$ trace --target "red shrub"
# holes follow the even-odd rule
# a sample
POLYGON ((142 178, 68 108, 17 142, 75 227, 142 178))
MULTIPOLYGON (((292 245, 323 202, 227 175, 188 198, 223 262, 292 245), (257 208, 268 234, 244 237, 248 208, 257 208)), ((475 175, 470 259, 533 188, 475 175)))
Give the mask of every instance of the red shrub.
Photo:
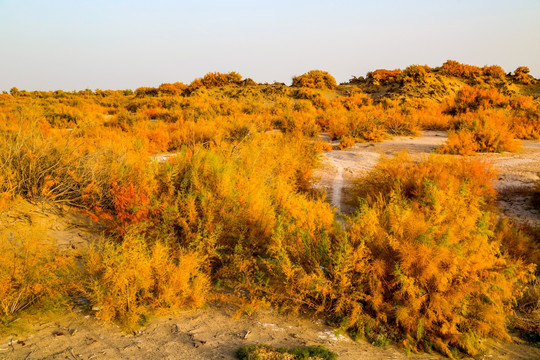
POLYGON ((372 83, 376 85, 387 85, 397 81, 402 72, 400 69, 389 70, 385 69, 378 69, 372 72, 368 72, 367 77, 368 82, 372 83))

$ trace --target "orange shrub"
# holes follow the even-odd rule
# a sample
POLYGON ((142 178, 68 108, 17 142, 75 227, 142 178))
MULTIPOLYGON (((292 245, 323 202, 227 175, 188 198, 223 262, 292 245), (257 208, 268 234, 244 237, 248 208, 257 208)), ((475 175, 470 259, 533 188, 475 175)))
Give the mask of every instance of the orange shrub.
POLYGON ((377 201, 373 194, 380 196, 385 200, 390 200, 391 192, 399 183, 400 189, 406 197, 416 200, 415 196, 422 193, 427 181, 437 183, 441 190, 451 190, 455 182, 467 183, 472 196, 483 199, 486 205, 491 206, 495 205, 496 193, 493 187, 493 182, 496 178, 496 172, 487 164, 478 160, 468 159, 459 159, 443 156, 433 156, 416 164, 406 153, 402 153, 395 157, 383 159, 374 172, 364 178, 360 178, 355 188, 355 194, 370 201, 377 201))
POLYGON ((370 112, 364 112, 354 116, 355 115, 349 116, 348 125, 350 135, 356 138, 371 142, 378 142, 383 140, 387 137, 386 128, 383 121, 374 114, 370 112))
MULTIPOLYGON (((507 218, 503 218, 498 222, 495 234, 496 238, 500 241, 503 246, 503 251, 507 253, 512 258, 537 265, 536 270, 539 270, 540 264, 540 245, 532 240, 524 231, 517 227, 507 218)), ((540 191, 540 182, 537 182, 537 187, 540 191)))
POLYGON ((521 147, 519 140, 514 139, 514 135, 507 123, 506 117, 497 112, 489 111, 485 111, 477 114, 469 114, 463 115, 456 120, 455 127, 456 131, 452 131, 448 133, 449 138, 446 144, 439 147, 439 151, 444 153, 468 155, 477 151, 486 152, 518 151, 521 147))
POLYGON ((188 86, 180 82, 175 82, 177 83, 162 83, 158 88, 158 89, 161 94, 170 95, 181 95, 188 87, 188 86))
POLYGON ((317 70, 312 70, 307 73, 297 76, 293 77, 292 86, 295 87, 302 87, 320 89, 334 89, 337 87, 337 83, 334 77, 325 71, 317 70))
POLYGON ((340 138, 339 149, 341 150, 354 146, 355 142, 355 139, 351 137, 345 136, 340 138))
POLYGON ((373 104, 373 101, 370 96, 359 91, 355 91, 355 92, 347 96, 336 98, 332 103, 333 106, 343 106, 346 110, 351 111, 359 110, 363 108, 373 104))
POLYGON ((135 96, 139 97, 152 96, 156 96, 159 94, 159 90, 157 88, 149 87, 140 87, 135 90, 135 96))
POLYGON ((482 74, 487 77, 489 78, 503 80, 505 79, 506 74, 503 68, 499 66, 495 65, 487 66, 487 65, 482 68, 482 74))
POLYGON ((411 116, 406 115, 401 112, 395 111, 396 112, 386 111, 385 116, 382 120, 386 131, 388 134, 398 136, 410 136, 418 134, 418 125, 415 118, 411 116))
POLYGON ((522 66, 516 69, 513 74, 515 81, 526 85, 535 84, 536 80, 530 75, 529 74, 530 71, 528 67, 522 66))
POLYGON ((464 64, 458 62, 453 60, 448 60, 441 66, 441 72, 446 75, 464 78, 473 78, 478 77, 482 75, 482 69, 476 66, 464 64))
POLYGON ((373 83, 375 85, 387 85, 396 82, 400 76, 402 72, 400 69, 391 70, 383 69, 378 69, 374 71, 367 73, 366 79, 369 83, 373 83))
POLYGON ((444 145, 438 147, 437 151, 441 153, 459 155, 472 155, 476 153, 479 149, 479 144, 477 143, 473 132, 463 129, 458 130, 449 130, 447 134, 448 138, 444 145))
POLYGON ((120 185, 117 181, 113 181, 111 185, 111 190, 113 201, 115 214, 119 222, 124 223, 139 221, 146 218, 148 215, 148 206, 150 202, 150 199, 147 194, 143 193, 140 188, 136 187, 131 183, 120 185))
POLYGON ((298 99, 314 100, 317 96, 317 94, 308 88, 298 88, 300 89, 296 90, 295 97, 298 99))
POLYGON ((400 76, 401 80, 404 82, 420 82, 426 79, 428 73, 430 73, 431 69, 428 65, 411 65, 404 69, 400 76))
POLYGON ((452 115, 457 115, 468 112, 472 112, 498 106, 504 106, 508 104, 508 98, 498 92, 497 88, 492 88, 488 90, 485 90, 465 85, 457 94, 455 98, 450 102, 445 112, 446 112, 452 115))
POLYGON ((522 283, 531 280, 532 266, 500 253, 505 245, 493 234, 498 221, 485 204, 493 204, 492 172, 476 161, 432 157, 417 164, 405 157, 380 162, 376 170, 356 185, 362 200, 358 212, 350 221, 349 237, 351 246, 358 249, 363 266, 356 269, 357 282, 352 282, 346 292, 360 287, 364 293, 357 296, 367 317, 358 317, 358 326, 362 329, 368 324, 377 324, 415 348, 427 350, 433 347, 452 357, 452 346, 474 355, 478 350, 477 335, 509 339, 505 326, 508 316, 512 314, 511 306, 520 292, 522 283))
POLYGON ((240 83, 242 79, 242 77, 239 73, 235 72, 225 73, 216 72, 206 73, 203 78, 198 78, 192 81, 192 82, 189 86, 190 92, 202 87, 207 88, 221 87, 229 85, 236 85, 240 83))
POLYGON ((200 306, 204 301, 209 288, 208 276, 200 270, 205 257, 192 252, 176 249, 167 244, 157 241, 150 245, 141 237, 129 231, 120 244, 110 240, 103 240, 91 247, 83 257, 82 291, 88 297, 100 318, 106 321, 116 320, 122 323, 126 330, 132 331, 144 324, 147 317, 156 311, 175 310, 183 307, 200 306))
POLYGON ((75 263, 73 254, 63 250, 59 250, 54 240, 47 236, 44 229, 36 225, 24 224, 24 226, 11 226, 3 227, 0 231, 0 252, 2 256, 0 263, 0 329, 9 323, 17 313, 35 305, 50 301, 54 301, 58 304, 62 302, 74 284, 75 263))
POLYGON ((509 99, 509 107, 515 110, 527 110, 531 111, 538 110, 538 105, 534 103, 534 100, 532 96, 514 96, 509 99))
POLYGON ((518 139, 535 140, 540 139, 540 111, 530 111, 516 112, 513 114, 508 115, 509 120, 510 124, 510 128, 515 135, 518 139))
POLYGON ((440 69, 441 73, 446 75, 453 76, 468 80, 473 80, 477 81, 480 77, 484 77, 489 83, 489 80, 503 81, 504 82, 506 78, 506 74, 503 68, 497 65, 492 65, 490 66, 486 65, 480 68, 476 66, 464 64, 451 60, 449 60, 444 63, 440 69))
POLYGON ((417 124, 417 127, 424 130, 447 130, 452 127, 453 121, 452 116, 443 112, 443 105, 433 101, 415 98, 406 101, 402 106, 402 112, 408 116, 412 120, 408 120, 413 124, 417 124))

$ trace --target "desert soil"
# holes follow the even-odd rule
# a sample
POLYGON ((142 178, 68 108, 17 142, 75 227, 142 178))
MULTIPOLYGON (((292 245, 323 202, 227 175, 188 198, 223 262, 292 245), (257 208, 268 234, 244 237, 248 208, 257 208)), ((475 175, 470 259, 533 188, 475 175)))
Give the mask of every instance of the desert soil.
MULTIPOLYGON (((323 345, 338 354, 340 360, 355 359, 440 359, 439 355, 413 354, 407 357, 405 353, 393 346, 377 347, 363 340, 354 341, 318 320, 308 317, 279 314, 273 309, 257 310, 254 314, 237 316, 238 309, 234 305, 212 304, 203 309, 191 310, 153 319, 136 334, 127 334, 114 324, 104 322, 91 315, 78 310, 53 320, 32 323, 24 334, 14 334, 0 338, 0 359, 150 359, 234 359, 234 353, 242 345, 264 343, 276 346, 291 347, 305 345, 323 345)), ((350 211, 344 203, 347 195, 346 189, 354 178, 370 171, 377 163, 382 155, 390 156, 406 149, 413 156, 425 156, 446 140, 445 132, 424 132, 418 137, 399 137, 379 143, 362 143, 345 150, 328 152, 323 155, 321 167, 316 173, 320 180, 320 185, 327 187, 329 199, 339 212, 350 211)), ((503 195, 500 202, 502 210, 508 215, 534 225, 540 224, 540 215, 529 204, 530 199, 526 190, 532 186, 540 169, 540 142, 526 141, 522 152, 514 154, 481 154, 477 156, 493 164, 499 171, 499 180, 496 185, 503 195)), ((10 216, 11 221, 32 221, 44 224, 59 241, 60 246, 82 247, 97 236, 99 231, 80 216, 56 214, 49 209, 34 207, 13 210, 10 216), (28 219, 28 213, 33 215, 28 219)), ((528 346, 515 337, 512 343, 503 344, 490 341, 486 343, 488 350, 485 359, 540 359, 540 349, 528 346)))
MULTIPOLYGON (((33 331, 13 339, 5 338, 0 342, 0 359, 184 359, 235 359, 235 351, 244 345, 264 343, 276 346, 290 347, 306 345, 323 345, 338 353, 340 359, 406 359, 405 353, 391 346, 383 348, 373 346, 364 341, 354 342, 345 335, 336 334, 334 329, 324 325, 322 321, 298 316, 279 315, 271 310, 260 310, 250 316, 235 316, 237 310, 234 306, 214 305, 207 308, 183 312, 170 317, 154 319, 150 324, 135 334, 125 334, 117 326, 102 322, 92 316, 73 313, 52 322, 47 322, 34 326, 33 331)), ((408 359, 440 359, 437 355, 411 355, 408 359)))
MULTIPOLYGON (((376 166, 381 156, 392 156, 405 150, 413 157, 419 158, 427 156, 447 139, 445 131, 424 131, 417 137, 398 137, 378 143, 359 143, 350 148, 343 150, 334 150, 324 153, 321 163, 321 167, 314 173, 319 180, 319 184, 327 189, 328 199, 340 212, 350 213, 352 209, 347 205, 347 189, 351 184, 353 179, 366 174, 376 166)), ((474 156, 493 165, 498 174, 498 179, 495 183, 496 189, 500 192, 499 205, 504 214, 521 223, 525 223, 534 227, 540 227, 540 212, 532 206, 531 190, 537 180, 540 173, 540 141, 522 141, 523 145, 522 150, 517 153, 481 153, 474 156)))
MULTIPOLYGON (((231 305, 210 305, 206 308, 182 312, 171 316, 152 319, 148 325, 135 334, 127 334, 114 324, 103 322, 93 316, 75 312, 54 320, 33 325, 31 330, 22 335, 5 337, 0 340, 0 359, 64 359, 68 360, 85 359, 146 359, 150 360, 167 359, 205 360, 210 359, 235 359, 235 353, 237 349, 248 344, 257 344, 264 343, 279 347, 291 347, 309 345, 322 345, 337 353, 340 360, 355 360, 359 359, 374 360, 407 359, 412 360, 443 359, 437 354, 412 354, 408 356, 401 350, 393 346, 383 348, 374 346, 363 340, 354 341, 318 320, 303 316, 281 315, 270 309, 259 310, 252 315, 236 316, 237 308, 231 305)), ((517 337, 513 343, 503 344, 487 342, 488 352, 483 358, 490 359, 540 359, 540 349, 526 346, 517 337)))

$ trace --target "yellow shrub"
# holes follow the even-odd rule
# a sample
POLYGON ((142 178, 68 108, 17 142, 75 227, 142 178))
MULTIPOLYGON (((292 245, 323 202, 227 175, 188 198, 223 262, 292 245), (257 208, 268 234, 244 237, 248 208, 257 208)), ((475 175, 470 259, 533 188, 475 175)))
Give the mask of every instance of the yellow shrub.
POLYGON ((192 91, 202 87, 208 88, 219 87, 230 85, 236 85, 240 83, 243 77, 238 73, 233 71, 229 73, 222 73, 218 72, 210 73, 205 74, 203 78, 198 78, 193 81, 189 86, 189 90, 192 91))
POLYGON ((431 69, 428 65, 411 65, 404 69, 400 76, 403 82, 420 82, 424 81, 431 69))
POLYGON ((524 66, 519 66, 514 72, 513 76, 516 82, 518 82, 526 85, 535 84, 536 84, 536 79, 528 73, 530 72, 529 68, 524 66))
MULTIPOLYGON (((493 190, 489 180, 492 175, 477 162, 461 160, 450 162, 446 159, 433 157, 417 164, 403 157, 383 162, 374 172, 358 184, 362 200, 358 213, 350 221, 349 235, 351 243, 358 247, 366 246, 364 253, 370 253, 366 268, 360 270, 365 273, 363 309, 379 326, 387 327, 387 331, 399 333, 398 337, 425 349, 434 346, 451 357, 450 345, 475 355, 478 345, 473 339, 478 335, 508 338, 505 326, 508 316, 512 314, 512 305, 521 290, 522 283, 530 280, 533 266, 504 253, 505 246, 513 244, 508 239, 503 242, 495 233, 497 223, 495 215, 489 212, 486 203, 492 202, 493 190)), ((509 238, 516 234, 507 234, 509 238)))
POLYGON ((472 159, 458 159, 447 156, 432 156, 419 163, 413 162, 406 152, 391 158, 384 158, 370 175, 360 179, 356 182, 352 190, 358 197, 375 201, 378 196, 389 200, 390 193, 399 186, 402 191, 409 197, 419 196, 425 192, 425 182, 435 182, 439 188, 450 190, 459 184, 467 184, 471 195, 482 199, 486 205, 493 206, 496 198, 496 192, 493 187, 493 182, 496 178, 496 174, 493 168, 481 161, 472 159))
POLYGON ((18 312, 51 299, 61 302, 73 285, 72 281, 74 272, 74 257, 68 252, 59 250, 51 239, 47 237, 45 231, 38 226, 25 224, 18 226, 10 226, 3 228, 0 232, 0 324, 8 320, 18 312))
MULTIPOLYGON (((292 309, 304 307, 339 320, 376 341, 401 339, 409 346, 427 349, 430 343, 446 352, 454 345, 473 353, 475 335, 505 336, 503 323, 511 311, 509 305, 518 292, 517 281, 527 281, 524 251, 533 254, 526 237, 512 230, 497 232, 491 171, 478 162, 435 158, 416 163, 405 157, 385 161, 353 190, 361 199, 358 213, 345 224, 336 221, 335 210, 325 200, 311 175, 320 152, 331 147, 313 140, 323 130, 346 146, 358 141, 380 141, 391 135, 416 135, 419 129, 451 130, 444 152, 466 154, 478 151, 504 151, 517 149, 513 137, 532 138, 538 135, 538 107, 532 97, 513 97, 494 89, 464 87, 455 98, 444 101, 439 95, 454 91, 461 81, 502 86, 505 81, 499 67, 480 68, 448 61, 440 70, 414 65, 402 71, 375 70, 367 78, 338 88, 335 79, 324 71, 313 71, 293 79, 294 89, 279 83, 259 85, 234 73, 210 73, 186 86, 179 83, 133 91, 87 90, 75 93, 17 91, 0 97, 0 209, 8 207, 13 197, 51 200, 85 209, 108 227, 110 239, 98 243, 83 257, 82 291, 91 299, 101 318, 120 321, 131 330, 149 314, 202 303, 211 280, 249 299, 245 301, 270 300, 292 309), (425 94, 430 99, 402 99, 415 84, 424 87, 415 94, 425 94), (448 82, 443 78, 445 73, 461 77, 448 82)), ((12 295, 8 277, 3 277, 1 290, 12 295)), ((64 259, 50 255, 39 267, 64 259)), ((63 292, 62 284, 39 296, 63 292)), ((41 256, 52 252, 46 246, 41 256)))
MULTIPOLYGON (((316 148, 318 152, 325 152, 333 150, 333 146, 332 143, 326 141, 318 140, 317 140, 315 144, 316 148)), ((0 208, 1 210, 1 206, 0 208)))
POLYGON ((438 150, 443 153, 458 154, 467 155, 476 152, 487 152, 518 151, 521 147, 520 141, 514 138, 514 134, 510 129, 506 117, 498 112, 489 111, 485 111, 475 114, 463 115, 457 119, 455 125, 456 131, 450 131, 447 143, 441 146, 438 150))
POLYGON ((336 89, 337 85, 335 78, 326 71, 317 70, 313 70, 302 75, 293 77, 292 87, 303 87, 321 89, 336 89))
POLYGON ((355 139, 351 137, 345 136, 340 139, 339 148, 340 149, 342 150, 348 148, 355 145, 355 139))
POLYGON ((512 131, 518 139, 535 140, 540 139, 540 109, 535 111, 525 111, 518 113, 510 114, 509 117, 510 127, 512 131))
POLYGON ((458 91, 454 99, 451 100, 444 112, 454 115, 483 110, 493 107, 503 107, 507 105, 509 101, 509 98, 501 94, 496 88, 486 89, 482 89, 466 85, 458 91))
POLYGON ((83 282, 82 291, 90 300, 100 318, 107 321, 112 320, 120 321, 128 330, 132 330, 144 323, 145 317, 156 311, 173 310, 189 306, 200 306, 205 300, 209 285, 208 277, 200 270, 205 258, 196 253, 173 248, 166 244, 158 241, 150 245, 142 236, 129 232, 120 244, 107 240, 102 240, 89 249, 83 258, 83 282))
POLYGON ((540 244, 534 242, 524 231, 517 227, 507 218, 503 218, 498 222, 495 234, 503 246, 505 252, 507 252, 509 256, 517 260, 521 260, 527 263, 532 263, 537 265, 537 270, 540 270, 540 244))
POLYGON ((465 130, 459 130, 455 131, 451 130, 448 133, 448 138, 444 145, 439 146, 437 150, 441 153, 461 155, 471 155, 475 153, 479 150, 479 146, 475 139, 474 135, 472 132, 465 130))

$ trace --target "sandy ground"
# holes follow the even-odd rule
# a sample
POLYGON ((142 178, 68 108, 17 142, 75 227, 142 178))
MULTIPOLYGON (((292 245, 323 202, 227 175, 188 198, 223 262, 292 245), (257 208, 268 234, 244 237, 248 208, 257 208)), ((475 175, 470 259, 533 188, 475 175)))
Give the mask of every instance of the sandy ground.
POLYGON ((8 227, 12 225, 38 224, 47 237, 56 241, 59 248, 67 248, 78 249, 86 246, 97 238, 100 234, 102 229, 87 216, 82 212, 77 212, 70 208, 62 208, 45 203, 33 204, 26 201, 20 201, 4 212, 0 214, 0 227, 8 227))
MULTIPOLYGON (((323 154, 320 168, 315 172, 315 176, 320 179, 319 183, 327 189, 328 199, 340 212, 348 213, 352 210, 346 205, 347 195, 347 188, 351 183, 353 179, 369 172, 378 162, 381 156, 392 156, 405 149, 413 157, 427 156, 438 146, 446 141, 446 133, 439 131, 425 131, 418 137, 398 137, 378 143, 359 143, 348 149, 342 150, 333 150, 323 154)), ((532 206, 531 190, 540 173, 540 141, 523 141, 523 149, 517 153, 482 153, 474 156, 493 165, 498 172, 498 180, 494 185, 500 193, 499 205, 504 214, 521 223, 525 223, 534 227, 540 227, 540 212, 532 206)))
MULTIPOLYGON (((292 347, 303 345, 323 345, 336 352, 341 360, 354 359, 439 359, 439 355, 413 354, 407 357, 403 351, 391 346, 384 348, 376 347, 363 340, 356 342, 344 335, 340 335, 321 321, 307 317, 278 314, 274 309, 261 310, 250 316, 235 316, 237 310, 234 306, 218 305, 214 304, 202 309, 186 311, 171 316, 155 318, 137 334, 126 334, 114 324, 104 323, 90 314, 75 311, 58 319, 34 323, 29 331, 22 335, 0 337, 0 359, 194 359, 234 359, 234 353, 238 348, 247 344, 265 343, 276 346, 292 347)), ((339 211, 350 211, 343 203, 347 187, 353 178, 366 173, 376 165, 382 155, 393 155, 405 149, 413 156, 424 156, 446 140, 444 132, 423 132, 420 137, 399 137, 379 143, 363 143, 342 151, 331 151, 324 154, 322 165, 316 175, 320 177, 320 184, 328 189, 329 199, 339 211)), ((524 142, 523 152, 515 154, 482 154, 476 155, 495 165, 499 170, 499 180, 496 185, 503 194, 500 206, 506 214, 534 224, 540 222, 540 215, 530 207, 526 189, 532 185, 540 168, 540 142, 524 142)), ((6 219, 10 221, 30 221, 42 223, 50 229, 51 235, 59 240, 59 246, 82 247, 97 236, 98 232, 80 215, 60 215, 48 209, 27 205, 29 208, 14 209, 6 219)), ((540 349, 527 346, 516 337, 512 343, 487 342, 488 351, 484 359, 540 359, 540 349)))
POLYGON ((523 141, 523 148, 519 153, 491 154, 480 154, 481 157, 494 165, 498 172, 498 181, 495 185, 500 194, 499 208, 508 216, 520 223, 525 223, 535 228, 540 229, 540 211, 534 208, 532 204, 531 191, 540 175, 540 141, 523 141))
POLYGON ((352 210, 346 205, 347 193, 346 188, 350 185, 353 179, 367 173, 374 168, 379 161, 381 156, 392 156, 402 151, 406 150, 412 156, 426 156, 438 146, 446 141, 446 133, 438 131, 427 131, 422 133, 420 137, 395 137, 390 140, 376 143, 357 143, 353 147, 342 150, 334 150, 324 153, 321 160, 321 166, 313 175, 319 179, 319 184, 327 189, 328 199, 337 210, 348 214, 352 210))
MULTIPOLYGON (((103 322, 90 315, 75 312, 52 321, 34 325, 31 331, 22 336, 12 337, 4 337, 0 339, 0 359, 64 359, 69 360, 86 359, 90 360, 109 359, 175 359, 197 360, 210 359, 235 359, 236 350, 245 345, 263 343, 279 347, 291 347, 309 345, 322 345, 337 353, 340 360, 389 360, 407 359, 414 360, 443 359, 437 354, 412 354, 408 356, 401 350, 393 346, 383 348, 372 345, 363 340, 355 341, 327 326, 320 320, 299 316, 277 314, 273 309, 259 310, 251 316, 236 316, 237 310, 234 306, 212 305, 207 308, 187 311, 170 316, 153 319, 148 325, 135 334, 126 334, 113 324, 103 322)), ((514 343, 502 344, 489 341, 485 344, 489 350, 482 358, 489 359, 540 359, 540 349, 527 346, 520 340, 516 338, 514 343)))
MULTIPOLYGON (((314 320, 298 317, 279 315, 271 310, 261 310, 251 316, 235 317, 235 308, 231 306, 213 306, 203 309, 188 311, 169 317, 155 319, 146 327, 136 334, 124 334, 115 325, 103 323, 91 316, 85 316, 74 313, 52 322, 37 325, 32 333, 17 338, 10 344, 10 338, 4 338, 0 343, 0 359, 140 359, 234 359, 236 350, 244 345, 264 343, 276 346, 290 347, 308 345, 323 345, 339 354, 339 359, 405 359, 403 352, 391 346, 383 348, 373 346, 364 341, 354 342, 346 336, 338 334, 319 320, 314 320)), ((417 354, 407 357, 411 359, 441 359, 438 355, 417 354)))

